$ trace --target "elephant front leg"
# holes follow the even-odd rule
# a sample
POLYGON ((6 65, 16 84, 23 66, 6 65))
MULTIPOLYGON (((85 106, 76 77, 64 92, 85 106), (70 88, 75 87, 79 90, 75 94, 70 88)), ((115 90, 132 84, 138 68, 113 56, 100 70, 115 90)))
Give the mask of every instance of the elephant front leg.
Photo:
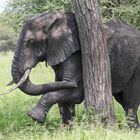
POLYGON ((54 103, 54 97, 53 99, 50 95, 50 93, 47 93, 43 95, 42 96, 39 101, 37 105, 30 111, 26 114, 29 116, 34 120, 40 123, 44 123, 46 118, 46 116, 49 110, 54 103))
POLYGON ((62 123, 66 124, 70 124, 73 120, 75 116, 75 104, 63 102, 64 103, 58 103, 60 114, 62 117, 62 123))
MULTIPOLYGON (((33 108, 28 114, 32 119, 38 121, 36 122, 44 123, 45 121, 46 116, 49 110, 52 106, 53 105, 56 103, 67 102, 74 103, 80 98, 81 98, 80 92, 78 90, 72 89, 74 90, 62 89, 64 90, 59 90, 54 92, 50 92, 43 95, 42 96, 36 107, 33 108)), ((66 122, 70 119, 71 121, 73 114, 74 116, 74 109, 72 112, 73 107, 71 105, 71 109, 69 109, 69 105, 68 105, 63 108, 65 113, 66 113, 63 117, 64 122, 66 122)))

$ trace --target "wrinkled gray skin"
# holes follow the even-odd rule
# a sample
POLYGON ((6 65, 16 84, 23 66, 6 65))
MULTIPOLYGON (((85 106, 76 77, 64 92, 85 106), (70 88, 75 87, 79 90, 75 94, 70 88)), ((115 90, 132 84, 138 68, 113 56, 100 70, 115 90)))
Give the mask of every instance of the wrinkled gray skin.
MULTIPOLYGON (((38 62, 42 61, 46 61, 54 70, 57 82, 40 85, 34 85, 28 78, 23 85, 19 87, 24 93, 31 95, 39 95, 43 94, 38 103, 36 107, 31 110, 28 114, 30 117, 39 122, 44 122, 47 113, 52 106, 56 103, 59 105, 60 113, 62 116, 63 123, 69 123, 73 118, 75 114, 75 109, 74 111, 75 104, 82 102, 84 94, 83 92, 82 73, 81 54, 80 50, 80 46, 77 27, 74 14, 72 13, 47 13, 31 19, 23 26, 18 43, 18 47, 15 53, 12 66, 12 74, 14 82, 17 83, 21 78, 26 69, 35 67, 38 62), (69 86, 70 82, 73 86, 69 86), (73 85, 76 83, 77 87, 73 85)), ((104 31, 107 37, 107 45, 109 50, 109 54, 111 63, 112 87, 114 98, 120 103, 124 109, 129 121, 133 123, 135 126, 139 126, 137 115, 137 111, 140 101, 140 85, 139 87, 140 79, 140 33, 130 26, 120 21, 110 21, 104 25, 104 31)))

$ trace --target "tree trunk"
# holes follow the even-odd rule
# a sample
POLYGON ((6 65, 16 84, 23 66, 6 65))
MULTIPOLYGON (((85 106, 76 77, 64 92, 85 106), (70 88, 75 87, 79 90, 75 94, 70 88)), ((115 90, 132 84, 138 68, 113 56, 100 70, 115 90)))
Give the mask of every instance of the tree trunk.
POLYGON ((115 117, 112 104, 112 98, 111 79, 110 64, 107 46, 106 44, 105 33, 103 36, 102 24, 101 19, 99 13, 98 0, 72 0, 73 5, 75 13, 79 31, 80 40, 82 52, 83 76, 84 87, 85 97, 85 104, 86 108, 95 108, 95 111, 97 115, 101 119, 100 121, 104 119, 109 123, 114 123, 115 121, 115 117))

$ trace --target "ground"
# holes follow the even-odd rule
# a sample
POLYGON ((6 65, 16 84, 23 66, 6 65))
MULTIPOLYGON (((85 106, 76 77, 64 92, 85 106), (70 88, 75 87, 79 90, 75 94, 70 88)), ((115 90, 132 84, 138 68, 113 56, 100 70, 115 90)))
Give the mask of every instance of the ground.
MULTIPOLYGON (((32 107, 36 104, 39 97, 33 97, 26 95, 19 90, 16 90, 8 95, 0 96, 0 140, 28 140, 26 139, 33 140, 133 140, 140 140, 140 130, 130 130, 126 127, 124 113, 121 107, 118 103, 114 101, 115 112, 117 117, 118 122, 116 127, 111 128, 103 128, 100 124, 96 125, 91 121, 87 121, 87 117, 84 115, 84 111, 83 104, 76 106, 76 114, 77 112, 76 118, 71 127, 65 127, 61 124, 61 120, 57 106, 57 105, 53 107, 49 113, 44 125, 40 125, 29 118, 26 114, 32 107)), ((11 79, 11 65, 13 53, 9 53, 6 55, 0 54, 0 92, 9 88, 5 86, 11 79)), ((38 67, 33 70, 31 74, 31 80, 35 83, 43 83, 53 81, 54 79, 53 71, 49 68, 46 69, 44 66, 44 63, 38 65, 38 67)), ((138 113, 140 120, 140 109, 138 113)))

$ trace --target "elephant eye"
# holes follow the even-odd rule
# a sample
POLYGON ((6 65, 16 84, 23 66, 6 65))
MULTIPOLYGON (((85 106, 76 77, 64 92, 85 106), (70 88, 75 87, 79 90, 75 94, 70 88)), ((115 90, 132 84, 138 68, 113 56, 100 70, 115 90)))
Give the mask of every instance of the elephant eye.
POLYGON ((30 44, 31 44, 35 41, 32 39, 31 39, 27 42, 30 44))

